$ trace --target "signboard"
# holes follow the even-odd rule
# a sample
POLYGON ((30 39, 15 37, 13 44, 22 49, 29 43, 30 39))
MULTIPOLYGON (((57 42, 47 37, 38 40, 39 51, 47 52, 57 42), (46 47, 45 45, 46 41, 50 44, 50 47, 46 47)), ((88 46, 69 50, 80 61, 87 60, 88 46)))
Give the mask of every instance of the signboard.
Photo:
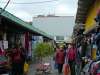
POLYGON ((8 41, 3 41, 4 49, 8 49, 8 41))
POLYGON ((64 40, 64 36, 56 36, 56 40, 64 40))
POLYGON ((0 43, 0 48, 3 49, 3 45, 1 40, 0 43))

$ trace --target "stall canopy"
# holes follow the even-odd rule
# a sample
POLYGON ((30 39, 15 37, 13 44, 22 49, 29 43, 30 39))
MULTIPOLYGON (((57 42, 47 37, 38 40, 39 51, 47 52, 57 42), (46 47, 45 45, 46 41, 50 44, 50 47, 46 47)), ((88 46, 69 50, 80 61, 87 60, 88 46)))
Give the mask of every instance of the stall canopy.
POLYGON ((83 23, 84 24, 86 20, 90 7, 91 7, 95 0, 79 0, 78 3, 78 7, 77 11, 76 18, 75 22, 78 23, 83 23))
MULTIPOLYGON (((14 22, 15 23, 19 26, 23 27, 30 31, 34 33, 34 32, 39 35, 45 37, 49 39, 53 39, 52 36, 51 36, 40 30, 34 27, 28 23, 22 20, 10 13, 4 10, 0 15, 0 16, 4 17, 9 20, 14 22)), ((2 8, 0 8, 0 13, 2 10, 2 8)))

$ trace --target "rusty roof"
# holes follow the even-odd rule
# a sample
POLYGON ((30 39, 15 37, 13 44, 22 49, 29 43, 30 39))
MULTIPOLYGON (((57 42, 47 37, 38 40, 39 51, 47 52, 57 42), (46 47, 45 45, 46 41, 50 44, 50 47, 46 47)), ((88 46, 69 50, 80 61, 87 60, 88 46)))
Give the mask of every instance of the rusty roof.
POLYGON ((75 23, 83 23, 84 24, 86 20, 89 10, 92 5, 95 1, 96 0, 79 0, 78 3, 78 7, 76 17, 75 23))

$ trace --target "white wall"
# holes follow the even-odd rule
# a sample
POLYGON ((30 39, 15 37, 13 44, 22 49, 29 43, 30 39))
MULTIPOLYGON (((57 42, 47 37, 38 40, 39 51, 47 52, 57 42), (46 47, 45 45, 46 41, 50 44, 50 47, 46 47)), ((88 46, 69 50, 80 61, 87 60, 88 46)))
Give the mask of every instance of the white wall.
POLYGON ((42 30, 50 34, 51 35, 59 35, 64 36, 71 35, 73 30, 74 24, 74 17, 72 16, 63 16, 61 17, 37 17, 33 18, 33 26, 34 26, 40 29, 41 30, 42 30))

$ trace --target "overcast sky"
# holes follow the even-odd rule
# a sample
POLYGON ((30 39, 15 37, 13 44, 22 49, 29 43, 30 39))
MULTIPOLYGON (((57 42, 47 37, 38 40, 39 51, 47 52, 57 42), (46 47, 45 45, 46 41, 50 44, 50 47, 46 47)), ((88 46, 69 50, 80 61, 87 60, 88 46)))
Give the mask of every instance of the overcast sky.
MULTIPOLYGON (((9 5, 8 6, 6 10, 7 10, 17 16, 21 18, 26 21, 28 21, 32 20, 32 17, 37 15, 40 14, 46 15, 49 14, 62 15, 60 16, 64 15, 62 16, 67 15, 69 16, 70 15, 75 15, 76 14, 77 4, 77 0, 60 0, 54 1, 52 0, 53 1, 51 2, 44 3, 32 4, 13 4, 13 2, 21 3, 25 3, 38 2, 47 1, 51 1, 51 0, 11 0, 9 5)), ((9 0, 0 0, 0 7, 4 7, 5 3, 1 3, 3 2, 7 2, 9 0)))
MULTIPOLYGON (((44 15, 53 14, 61 16, 75 16, 77 8, 77 0, 55 0, 57 1, 51 0, 11 0, 11 1, 7 8, 6 9, 6 10, 20 18, 25 21, 32 21, 32 18, 37 15, 44 15), (27 3, 38 2, 42 2, 43 1, 53 1, 51 2, 43 3, 39 3, 35 4, 37 3, 33 4, 13 4, 14 2, 19 3, 27 3)), ((0 0, 0 7, 2 7, 3 8, 8 0, 0 0)), ((65 30, 62 31, 65 32, 65 30)), ((62 28, 63 30, 63 27, 62 28)))

